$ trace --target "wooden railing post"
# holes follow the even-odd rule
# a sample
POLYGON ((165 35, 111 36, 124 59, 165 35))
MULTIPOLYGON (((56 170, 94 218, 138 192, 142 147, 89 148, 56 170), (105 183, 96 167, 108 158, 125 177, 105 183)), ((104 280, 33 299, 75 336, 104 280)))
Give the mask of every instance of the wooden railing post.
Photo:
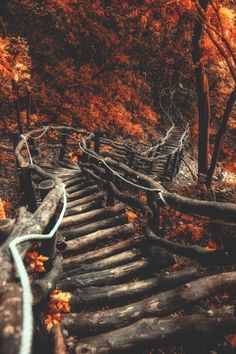
POLYGON ((154 161, 155 160, 151 160, 150 163, 148 173, 149 174, 153 173, 152 172, 154 161))
POLYGON ((160 231, 160 209, 158 204, 156 200, 156 196, 154 192, 152 191, 148 191, 146 192, 147 198, 147 203, 148 205, 151 209, 153 213, 153 217, 150 219, 149 224, 152 230, 157 232, 160 231))
POLYGON ((102 132, 98 131, 93 135, 95 135, 94 138, 94 149, 95 153, 99 155, 100 145, 100 141, 101 133, 102 132))
POLYGON ((32 183, 30 167, 29 163, 23 163, 25 164, 21 165, 20 172, 20 184, 21 196, 21 200, 23 204, 28 206, 29 211, 33 213, 37 208, 37 203, 34 188, 32 183))
MULTIPOLYGON (((50 239, 42 241, 42 254, 51 258, 55 258, 54 257, 56 253, 57 235, 55 232, 55 235, 50 239)), ((50 191, 54 188, 55 184, 56 183, 52 180, 43 180, 39 185, 39 189, 41 200, 43 200, 50 191)), ((54 215, 47 226, 44 231, 45 234, 49 233, 54 226, 56 222, 57 218, 56 215, 54 215)))
POLYGON ((59 159, 60 161, 63 160, 64 156, 66 152, 66 145, 67 135, 63 132, 62 131, 63 135, 61 137, 61 141, 62 147, 60 149, 59 159))
POLYGON ((114 206, 115 202, 115 199, 111 184, 114 180, 114 177, 112 172, 107 166, 105 167, 106 173, 106 181, 107 199, 107 206, 114 206))
MULTIPOLYGON (((80 160, 80 162, 85 163, 89 161, 89 155, 85 152, 83 152, 83 154, 80 160)), ((90 142, 87 142, 86 145, 87 145, 87 149, 90 149, 90 142)))
MULTIPOLYGON (((133 165, 135 157, 135 152, 131 151, 128 155, 127 159, 128 157, 128 166, 131 168, 133 165)), ((124 178, 127 178, 127 174, 125 172, 124 178)))

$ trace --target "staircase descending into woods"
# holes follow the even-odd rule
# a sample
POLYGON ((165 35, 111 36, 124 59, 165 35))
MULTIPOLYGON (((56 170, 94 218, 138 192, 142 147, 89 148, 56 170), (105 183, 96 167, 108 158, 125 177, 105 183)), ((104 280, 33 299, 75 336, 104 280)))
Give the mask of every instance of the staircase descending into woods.
MULTIPOLYGON (((66 210, 58 231, 51 240, 42 241, 39 252, 50 257, 47 274, 39 278, 32 277, 32 289, 34 297, 35 332, 33 352, 90 354, 128 353, 145 354, 166 346, 180 345, 188 353, 201 353, 204 344, 214 333, 225 334, 236 327, 236 319, 232 313, 233 309, 213 314, 210 318, 207 313, 195 312, 194 303, 219 292, 236 286, 236 275, 227 273, 205 278, 194 268, 188 266, 179 270, 172 268, 176 261, 173 253, 178 254, 178 249, 173 252, 173 242, 167 243, 160 236, 160 208, 171 202, 169 193, 164 193, 155 179, 164 181, 172 179, 178 172, 189 129, 173 127, 168 131, 166 137, 154 147, 145 152, 137 152, 129 146, 100 137, 99 134, 91 135, 79 132, 84 135, 79 145, 71 141, 72 148, 80 148, 83 153, 79 158, 79 163, 74 163, 65 158, 66 146, 65 132, 67 127, 56 130, 62 134, 62 144, 56 144, 60 151, 58 158, 40 160, 41 148, 56 148, 51 144, 42 144, 38 151, 36 144, 38 137, 22 139, 16 148, 16 154, 21 173, 20 177, 23 200, 32 213, 31 222, 27 225, 27 217, 22 211, 17 225, 22 225, 21 217, 24 217, 24 234, 35 232, 32 221, 38 226, 44 223, 43 219, 48 218, 47 232, 54 225, 61 207, 59 203, 62 195, 59 191, 62 180, 65 185, 67 200, 66 210), (70 312, 63 314, 63 319, 60 325, 54 326, 49 340, 41 321, 42 315, 47 309, 48 296, 53 289, 61 291, 69 302, 70 312), (137 195, 128 191, 129 183, 137 185, 146 192, 146 201, 140 200, 137 195), (29 165, 21 153, 26 140, 30 144, 26 147, 31 151, 33 164, 29 165), (39 218, 44 212, 44 218, 39 218)), ((180 254, 185 250, 200 257, 208 256, 208 251, 182 246, 180 254)), ((18 353, 19 339, 13 336, 11 352, 18 353)), ((7 280, 10 284, 15 282, 14 277, 7 280)), ((184 198, 180 201, 191 208, 184 198)), ((41 139, 42 129, 36 133, 41 139)), ((208 217, 204 203, 203 211, 208 217)), ((218 218, 223 218, 219 212, 218 218)), ((19 231, 21 237, 23 231, 19 231)))
POLYGON ((188 125, 184 128, 178 126, 172 125, 170 129, 167 132, 164 138, 159 141, 155 146, 151 147, 145 151, 140 152, 136 151, 131 147, 124 146, 123 144, 119 144, 107 139, 101 139, 106 145, 112 147, 115 153, 104 151, 100 152, 102 156, 115 158, 115 160, 124 162, 136 170, 150 175, 154 179, 164 181, 172 180, 179 171, 184 151, 188 137, 189 129, 188 125))

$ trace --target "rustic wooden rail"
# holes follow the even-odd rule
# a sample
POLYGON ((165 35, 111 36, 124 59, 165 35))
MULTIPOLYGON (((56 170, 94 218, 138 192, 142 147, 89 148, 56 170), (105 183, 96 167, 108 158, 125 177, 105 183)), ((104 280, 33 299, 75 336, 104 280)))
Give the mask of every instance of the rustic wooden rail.
MULTIPOLYGON (((159 345, 172 343, 171 339, 184 345, 188 340, 189 329, 202 340, 216 331, 223 335, 236 329, 236 322, 232 308, 227 312, 222 311, 209 318, 207 314, 196 314, 174 320, 169 315, 177 310, 194 304, 195 302, 235 287, 236 283, 235 272, 224 273, 198 279, 201 275, 194 269, 186 269, 167 275, 157 273, 154 269, 164 269, 175 262, 173 254, 193 258, 205 266, 225 264, 235 264, 234 254, 225 249, 211 251, 198 246, 187 246, 170 241, 160 235, 160 210, 167 206, 187 214, 204 216, 216 221, 232 224, 236 222, 236 205, 231 203, 216 203, 187 198, 166 190, 160 181, 155 181, 153 176, 136 170, 132 148, 103 138, 99 135, 63 126, 37 129, 28 133, 21 137, 14 136, 16 158, 23 203, 27 208, 21 207, 16 221, 10 220, 0 226, 0 234, 4 235, 5 242, 0 246, 0 254, 3 270, 0 276, 1 296, 0 336, 2 343, 0 353, 18 353, 21 337, 21 291, 10 256, 8 248, 10 241, 16 237, 32 233, 40 234, 51 229, 60 210, 62 193, 58 186, 64 181, 68 197, 67 211, 59 229, 51 241, 41 241, 38 246, 41 253, 48 256, 47 273, 42 278, 32 277, 32 288, 35 306, 35 319, 36 341, 33 348, 34 353, 44 352, 47 346, 50 353, 57 353, 58 344, 62 343, 60 353, 65 353, 64 340, 65 332, 71 334, 66 339, 66 343, 75 353, 110 353, 127 349, 132 351, 140 345, 151 346, 154 342, 159 345), (56 288, 71 292, 70 304, 73 314, 65 315, 63 323, 66 332, 61 331, 60 327, 55 327, 51 336, 54 340, 49 343, 42 327, 37 321, 50 291, 56 288), (139 236, 125 214, 125 205, 139 212, 147 223, 139 236), (78 163, 72 163, 65 158, 67 151, 70 147, 76 149, 80 148, 83 153, 82 157, 78 157, 78 163), (53 150, 53 157, 50 163, 43 161, 40 156, 42 149, 53 150), (136 194, 141 188, 146 194, 146 201, 140 201, 136 194), (77 313, 81 307, 85 309, 90 307, 94 308, 93 313, 77 313), (106 145, 115 149, 111 155, 104 153, 106 145), (141 277, 137 282, 131 282, 137 276, 141 277), (111 309, 101 309, 105 305, 109 305, 111 309), (160 330, 161 323, 165 323, 164 329, 160 330), (84 339, 78 340, 77 334, 84 339)), ((175 155, 177 151, 183 151, 187 131, 180 133, 180 144, 173 149, 175 155)), ((27 243, 19 247, 22 257, 31 245, 27 243)), ((177 174, 177 159, 170 164, 177 174)), ((150 165, 150 155, 147 159, 150 165)))

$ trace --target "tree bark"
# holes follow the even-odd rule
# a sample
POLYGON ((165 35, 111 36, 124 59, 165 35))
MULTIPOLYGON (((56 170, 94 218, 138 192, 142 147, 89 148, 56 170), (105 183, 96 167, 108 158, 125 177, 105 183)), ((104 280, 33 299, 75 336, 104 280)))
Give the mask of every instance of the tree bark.
POLYGON ((195 259, 201 263, 205 265, 214 265, 231 264, 236 261, 227 255, 226 251, 223 250, 209 251, 197 245, 190 246, 179 244, 163 238, 157 236, 151 229, 147 227, 146 230, 148 238, 152 240, 157 245, 174 254, 195 259))
POLYGON ((91 222, 101 220, 101 219, 114 217, 123 213, 124 213, 125 209, 125 208, 124 204, 119 203, 121 204, 118 204, 113 207, 108 207, 94 210, 75 215, 69 216, 64 217, 64 218, 60 226, 61 229, 69 226, 73 226, 78 224, 91 223, 91 222))
POLYGON ((78 265, 73 268, 75 269, 71 269, 66 272, 66 276, 72 276, 81 274, 86 273, 104 270, 108 269, 125 264, 135 261, 141 258, 142 254, 141 250, 134 249, 132 250, 128 250, 117 254, 89 264, 85 265, 78 265))
POLYGON ((103 191, 84 197, 83 197, 74 201, 70 202, 67 203, 67 210, 75 207, 83 205, 83 204, 91 202, 97 200, 104 200, 105 195, 103 191))
POLYGON ((45 300, 49 293, 50 292, 55 289, 57 281, 62 272, 62 259, 60 255, 57 255, 54 259, 50 270, 47 274, 40 279, 35 280, 32 284, 32 292, 34 296, 34 305, 35 305, 45 300))
MULTIPOLYGON (((166 291, 140 301, 124 306, 112 309, 90 313, 81 313, 74 317, 71 316, 67 323, 67 329, 72 332, 86 335, 88 333, 99 333, 127 326, 143 318, 155 316, 162 317, 170 314, 188 305, 193 304, 200 300, 213 296, 220 292, 227 291, 236 286, 236 272, 229 272, 227 273, 222 273, 194 280, 177 288, 166 291)), ((74 278, 70 279, 71 285, 75 285, 74 278)))
POLYGON ((119 304, 133 300, 137 300, 146 296, 154 292, 156 293, 168 290, 197 278, 201 275, 193 268, 189 268, 171 273, 166 275, 156 275, 155 277, 128 283, 116 285, 99 287, 89 287, 76 290, 73 294, 70 303, 73 312, 77 312, 81 310, 81 307, 98 306, 108 305, 111 306, 117 306, 117 302, 119 304))
POLYGON ((69 208, 65 213, 65 217, 68 216, 81 214, 83 213, 97 209, 99 209, 105 206, 102 204, 104 204, 102 200, 97 199, 92 201, 91 202, 80 205, 73 208, 69 208))
MULTIPOLYGON (((73 269, 77 266, 81 264, 85 264, 90 262, 94 262, 99 260, 113 255, 125 250, 133 247, 137 247, 141 242, 139 238, 135 237, 131 238, 131 237, 123 241, 118 242, 113 245, 98 249, 94 251, 87 252, 83 254, 66 258, 63 261, 63 267, 64 271, 73 269)), ((130 232, 130 236, 134 233, 134 229, 130 232)), ((64 252, 63 256, 68 256, 68 253, 64 252)))
POLYGON ((149 262, 143 259, 131 263, 106 270, 95 272, 86 273, 78 276, 66 277, 57 282, 57 289, 68 291, 73 291, 79 288, 91 286, 101 286, 121 283, 122 282, 133 278, 141 273, 149 267, 149 262))
MULTIPOLYGON (((209 135, 210 113, 210 107, 209 90, 208 79, 205 70, 204 64, 202 61, 203 56, 202 51, 202 47, 201 42, 203 34, 204 29, 201 21, 196 20, 196 21, 193 33, 192 46, 193 46, 192 53, 192 57, 195 68, 196 86, 198 101, 198 113, 199 117, 198 124, 199 127, 198 132, 198 169, 199 173, 206 175, 208 171, 209 165, 209 135)), ((199 0, 199 3, 203 10, 206 11, 210 0, 199 0)))
POLYGON ((69 255, 81 252, 81 251, 94 245, 105 240, 112 239, 114 240, 118 238, 116 237, 123 238, 133 234, 134 229, 132 224, 124 224, 123 221, 126 220, 126 216, 122 215, 121 216, 103 221, 94 223, 90 225, 87 225, 78 229, 80 233, 77 239, 68 241, 66 250, 63 253, 63 255, 69 255), (101 225, 104 226, 104 229, 101 229, 101 225), (87 232, 84 231, 91 231, 87 232))
POLYGON ((77 341, 75 348, 75 354, 110 354, 114 352, 125 352, 129 350, 135 353, 137 348, 141 348, 145 345, 153 345, 161 347, 168 345, 177 345, 192 342, 193 343, 198 340, 207 342, 211 339, 224 337, 226 334, 234 332, 236 329, 236 317, 233 315, 211 316, 200 314, 185 316, 178 318, 168 317, 161 319, 152 317, 147 319, 143 319, 128 327, 126 327, 100 335, 94 337, 90 337, 77 341))
MULTIPOLYGON (((77 249, 81 249, 95 243, 100 239, 109 238, 109 234, 105 232, 107 228, 127 224, 128 220, 128 216, 123 214, 115 217, 98 221, 79 227, 75 227, 64 231, 63 234, 66 240, 71 240, 76 238, 80 239, 73 241, 69 241, 67 244, 68 246, 66 250, 67 252, 72 247, 77 249), (88 234, 92 234, 91 236, 88 234), (83 238, 80 236, 84 236, 83 238)), ((111 233, 110 235, 112 238, 113 236, 111 233)))
POLYGON ((214 147, 211 161, 210 168, 207 175, 207 185, 210 186, 211 184, 215 169, 218 158, 219 153, 224 135, 224 134, 226 130, 229 119, 235 103, 236 97, 236 86, 233 91, 231 93, 226 104, 225 110, 223 116, 220 126, 220 127, 217 133, 214 147))

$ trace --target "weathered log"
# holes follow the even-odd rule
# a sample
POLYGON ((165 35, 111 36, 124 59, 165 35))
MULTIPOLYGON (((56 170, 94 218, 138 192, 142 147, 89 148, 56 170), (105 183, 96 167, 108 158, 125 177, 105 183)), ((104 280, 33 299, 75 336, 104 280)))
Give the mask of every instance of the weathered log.
POLYGON ((63 236, 60 231, 57 231, 57 233, 56 246, 57 250, 62 251, 66 249, 67 248, 67 244, 64 237, 63 236))
POLYGON ((14 219, 6 218, 0 220, 0 244, 2 244, 7 238, 10 234, 14 226, 15 221, 14 219))
MULTIPOLYGON (((185 306, 195 303, 195 302, 208 297, 213 296, 220 292, 229 290, 236 286, 236 272, 229 272, 227 273, 222 273, 198 279, 178 287, 158 294, 143 300, 124 306, 118 308, 86 314, 87 313, 81 314, 76 318, 76 326, 79 334, 80 333, 104 332, 126 326, 134 322, 146 317, 156 316, 160 317, 165 316, 185 306)), ((73 277, 70 280, 74 290, 77 285, 79 288, 79 280, 81 276, 73 277)), ((69 286, 69 282, 64 281, 64 285, 69 286)))
POLYGON ((94 180, 100 183, 103 183, 103 181, 102 177, 100 177, 91 170, 87 168, 81 166, 82 172, 87 176, 88 176, 94 180))
POLYGON ((75 192, 69 195, 68 198, 69 201, 72 201, 78 198, 78 199, 83 197, 91 195, 98 192, 99 190, 98 186, 96 185, 92 185, 94 186, 90 186, 83 189, 77 192, 75 192))
POLYGON ((51 332, 51 336, 53 341, 53 345, 54 349, 53 354, 67 354, 67 350, 63 333, 62 332, 61 325, 59 324, 55 325, 54 325, 51 332))
POLYGON ((67 181, 64 182, 66 186, 66 188, 68 188, 74 185, 82 183, 82 182, 87 180, 85 176, 81 176, 81 172, 80 174, 79 172, 77 176, 73 176, 72 178, 67 180, 67 181))
POLYGON ((111 187, 113 192, 117 199, 141 211, 145 217, 150 218, 153 216, 152 209, 151 211, 150 207, 146 205, 138 199, 126 193, 120 192, 113 182, 112 184, 111 182, 111 187))
POLYGON ((92 201, 91 202, 80 205, 73 208, 70 208, 66 211, 65 216, 65 217, 68 216, 82 214, 82 213, 97 209, 98 209, 105 206, 102 200, 97 199, 92 201))
POLYGON ((55 187, 55 181, 50 179, 51 180, 45 180, 41 182, 40 183, 38 187, 40 193, 41 199, 45 199, 44 198, 48 193, 51 190, 55 187))
MULTIPOLYGON (((130 205, 136 209, 140 210, 144 215, 144 216, 149 218, 152 217, 152 212, 150 208, 139 200, 131 195, 124 193, 120 192, 113 182, 110 185, 113 192, 117 199, 125 203, 130 205)), ((91 163, 84 163, 86 164, 82 164, 82 166, 87 166, 88 168, 92 168, 95 172, 99 172, 99 174, 103 176, 107 175, 106 171, 102 168, 95 165, 91 163)))
POLYGON ((154 242, 154 243, 172 253, 186 257, 193 258, 197 260, 201 263, 206 265, 210 265, 231 264, 235 259, 230 258, 228 254, 225 250, 207 250, 197 245, 190 246, 179 244, 174 242, 157 236, 151 229, 147 227, 146 230, 147 237, 154 242))
POLYGON ((31 178, 30 164, 28 163, 22 163, 21 165, 19 178, 20 182, 21 198, 23 205, 27 205, 29 210, 33 213, 37 208, 37 203, 33 186, 31 178))
POLYGON ((232 203, 226 203, 214 202, 202 201, 195 199, 184 197, 177 194, 168 192, 160 183, 154 181, 154 180, 147 176, 130 168, 123 163, 114 161, 110 158, 106 158, 106 163, 122 171, 127 172, 129 176, 133 177, 140 182, 149 187, 154 189, 163 191, 163 197, 167 204, 177 210, 187 214, 192 214, 202 216, 210 217, 214 219, 221 220, 234 224, 236 219, 236 205, 232 203))
POLYGON ((142 254, 141 250, 134 249, 132 250, 128 250, 118 254, 111 256, 90 264, 84 265, 79 265, 73 269, 71 269, 65 273, 67 277, 69 276, 78 275, 82 273, 86 273, 104 270, 118 266, 135 261, 141 258, 142 254))
POLYGON ((117 285, 100 287, 92 287, 77 289, 73 294, 70 303, 73 312, 80 311, 81 307, 93 305, 94 306, 103 305, 116 306, 118 302, 119 304, 135 299, 137 302, 137 298, 144 297, 154 292, 157 293, 161 291, 172 289, 180 285, 199 277, 200 275, 194 268, 190 268, 171 273, 171 274, 156 275, 155 277, 143 280, 117 285))
POLYGON ((110 218, 121 214, 125 212, 125 208, 124 204, 119 203, 121 204, 118 204, 113 207, 108 207, 100 209, 98 209, 86 212, 82 214, 80 214, 69 216, 64 217, 64 218, 60 226, 61 229, 69 226, 73 226, 77 224, 91 223, 91 222, 100 220, 106 218, 110 218))
POLYGON ((56 181, 58 178, 58 177, 53 175, 53 174, 47 172, 39 166, 37 165, 30 165, 30 167, 29 167, 31 171, 40 177, 44 180, 48 180, 52 179, 56 181))
POLYGON ((233 315, 212 316, 201 314, 197 314, 176 318, 172 317, 168 317, 161 319, 153 317, 147 319, 143 319, 130 326, 126 327, 100 335, 93 337, 88 337, 82 340, 77 341, 75 352, 77 354, 109 354, 115 352, 125 352, 129 350, 136 353, 137 346, 140 350, 144 345, 153 345, 158 346, 175 345, 193 342, 193 343, 197 340, 207 342, 222 338, 227 334, 234 332, 236 328, 236 317, 233 315))
MULTIPOLYGON (((127 225, 123 225, 119 226, 115 225, 117 227, 112 227, 102 230, 99 228, 97 229, 99 230, 88 234, 84 236, 81 236, 75 239, 76 240, 71 240, 67 242, 67 247, 63 255, 69 253, 83 250, 86 248, 96 244, 96 243, 109 239, 117 239, 117 237, 125 237, 129 235, 132 235, 134 231, 134 228, 132 224, 125 224, 127 225)), ((118 220, 116 218, 108 219, 109 220, 111 220, 112 225, 114 225, 116 220, 118 220)), ((94 228, 94 223, 90 226, 94 228)), ((104 220, 101 221, 104 222, 104 220)))
POLYGON ((0 145, 0 150, 7 151, 5 152, 13 153, 14 152, 13 147, 7 145, 1 144, 0 145))
POLYGON ((102 191, 97 193, 96 193, 76 200, 71 202, 68 202, 67 205, 67 209, 73 208, 80 205, 94 201, 100 199, 100 200, 104 200, 104 192, 102 191))
POLYGON ((0 354, 10 354, 8 353, 17 354, 19 351, 21 336, 22 312, 22 293, 19 284, 9 284, 3 285, 1 282, 0 293, 1 304, 0 309, 0 343, 1 341, 0 350, 0 354))
POLYGON ((101 150, 100 153, 100 155, 106 158, 109 157, 115 160, 116 161, 124 161, 126 156, 125 154, 122 154, 109 151, 105 150, 101 150))
POLYGON ((91 286, 101 286, 122 283, 120 282, 125 281, 131 279, 135 276, 140 275, 140 273, 148 268, 149 264, 147 260, 143 259, 131 263, 106 270, 95 272, 86 273, 78 276, 67 277, 58 281, 57 286, 58 289, 69 291, 73 291, 78 288, 86 287, 91 286))
POLYGON ((38 304, 39 303, 44 300, 48 296, 49 292, 55 289, 57 280, 62 272, 62 257, 59 255, 57 255, 52 262, 51 269, 46 275, 39 279, 34 281, 32 284, 32 290, 34 298, 34 305, 38 304))
MULTIPOLYGON (((43 201, 34 214, 29 213, 25 208, 20 208, 18 217, 16 222, 11 233, 4 243, 0 246, 0 259, 2 267, 2 272, 0 272, 0 285, 6 281, 12 278, 13 265, 11 259, 9 248, 9 245, 12 240, 19 236, 30 234, 41 234, 45 228, 48 224, 55 212, 59 202, 61 199, 63 192, 61 188, 55 188, 51 191, 50 191, 43 201)), ((23 255, 26 249, 30 247, 28 242, 18 245, 19 252, 23 255)))
POLYGON ((100 164, 98 165, 95 164, 90 161, 91 162, 81 163, 80 162, 80 166, 83 168, 91 169, 95 174, 100 176, 101 177, 105 179, 106 175, 106 168, 103 168, 100 164))
POLYGON ((74 170, 78 171, 76 172, 80 171, 80 169, 78 165, 71 163, 67 162, 64 160, 52 160, 54 161, 60 166, 66 168, 74 170))
MULTIPOLYGON (((132 238, 129 238, 123 241, 121 241, 113 245, 102 248, 100 248, 94 251, 87 252, 83 254, 66 258, 63 261, 63 267, 64 271, 73 269, 80 264, 83 264, 88 263, 94 261, 94 262, 104 258, 107 257, 111 256, 127 249, 140 245, 140 238, 136 237, 132 238)), ((133 230, 130 231, 130 235, 134 233, 134 229, 132 223, 128 225, 132 225, 133 230)), ((68 256, 68 253, 64 252, 63 256, 68 256)))
MULTIPOLYGON (((108 228, 120 225, 124 225, 128 222, 128 218, 127 215, 122 215, 111 218, 99 221, 94 222, 80 227, 75 227, 67 231, 66 229, 63 233, 63 234, 67 241, 68 240, 69 240, 93 233, 93 235, 92 239, 95 240, 92 242, 97 242, 96 240, 96 236, 94 233, 97 231, 104 230, 108 228)), ((79 239, 75 241, 69 241, 67 251, 71 247, 75 247, 76 243, 78 245, 82 244, 79 239)), ((99 233, 99 238, 106 237, 104 232, 103 236, 99 233)))
POLYGON ((83 181, 70 187, 67 187, 66 190, 68 194, 70 194, 74 192, 76 192, 89 186, 94 185, 94 181, 90 180, 85 180, 87 181, 83 181))

